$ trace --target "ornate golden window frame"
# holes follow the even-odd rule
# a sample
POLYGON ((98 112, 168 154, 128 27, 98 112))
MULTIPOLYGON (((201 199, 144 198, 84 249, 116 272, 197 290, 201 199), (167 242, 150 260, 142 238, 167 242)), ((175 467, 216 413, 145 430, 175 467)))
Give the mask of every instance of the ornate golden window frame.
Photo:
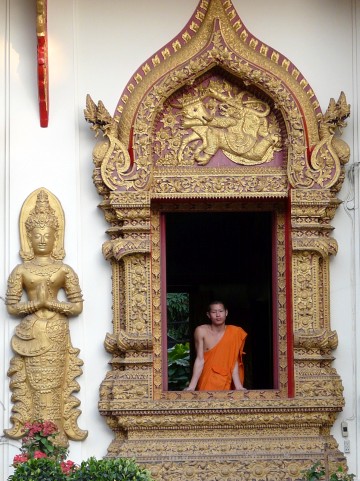
MULTIPOLYGON (((331 236, 331 222, 339 202, 336 196, 344 180, 344 164, 349 160, 349 148, 335 133, 350 113, 344 94, 336 101, 332 98, 326 113, 322 112, 313 90, 298 69, 284 56, 256 38, 246 29, 229 0, 201 0, 192 17, 182 32, 140 67, 131 78, 112 117, 100 101, 97 106, 88 96, 85 116, 97 134, 102 131, 104 138, 94 148, 94 183, 103 199, 101 207, 109 224, 109 239, 103 246, 104 257, 111 262, 113 271, 113 332, 107 335, 104 346, 112 356, 110 370, 101 386, 99 409, 116 435, 109 449, 109 456, 134 456, 149 467, 158 480, 183 479, 183 473, 195 480, 200 479, 236 479, 240 471, 253 479, 261 480, 281 471, 289 479, 298 479, 302 469, 312 462, 326 458, 332 464, 346 461, 329 431, 344 403, 341 380, 332 366, 332 351, 337 345, 337 334, 331 330, 329 308, 329 259, 337 250, 337 243, 331 236), (255 204, 261 200, 273 205, 280 199, 286 202, 288 209, 279 216, 278 245, 278 308, 280 389, 261 392, 170 393, 162 390, 162 331, 160 223, 159 212, 180 205, 189 209, 214 209, 217 201, 231 209, 240 209, 244 202, 255 204), (201 76, 214 70, 237 80, 243 89, 247 88, 259 98, 280 119, 282 163, 260 161, 249 167, 237 159, 217 166, 181 163, 182 156, 170 160, 176 165, 159 165, 154 154, 159 116, 173 102, 196 102, 194 86, 201 76), (285 252, 286 231, 289 235, 289 250, 285 252), (291 343, 284 341, 289 330, 291 343), (295 380, 289 389, 289 378, 295 380)), ((206 142, 200 133, 195 142, 206 142)))

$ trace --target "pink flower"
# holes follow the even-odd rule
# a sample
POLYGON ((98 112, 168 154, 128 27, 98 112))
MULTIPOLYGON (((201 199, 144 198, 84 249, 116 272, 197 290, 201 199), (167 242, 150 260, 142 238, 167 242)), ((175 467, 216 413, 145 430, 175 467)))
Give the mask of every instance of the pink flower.
POLYGON ((68 460, 60 463, 60 465, 62 472, 66 475, 72 474, 70 473, 73 472, 75 468, 76 467, 74 462, 70 460, 68 460))
POLYGON ((50 421, 35 421, 33 422, 26 422, 24 425, 24 432, 28 438, 33 438, 35 434, 40 433, 42 436, 47 437, 52 435, 58 432, 58 427, 54 422, 50 421))
POLYGON ((40 420, 36 420, 32 422, 26 422, 23 429, 24 435, 22 438, 22 445, 21 452, 29 457, 40 458, 50 457, 59 461, 63 458, 67 456, 67 449, 64 447, 55 445, 53 440, 58 433, 59 435, 59 430, 57 426, 54 422, 47 420, 46 421, 40 420))
POLYGON ((44 436, 48 436, 58 432, 58 428, 56 424, 51 421, 44 421, 43 424, 42 429, 42 433, 44 436))
POLYGON ((44 453, 38 450, 34 452, 34 458, 37 459, 43 458, 47 458, 47 455, 44 453))
POLYGON ((13 463, 14 465, 26 462, 28 461, 28 457, 26 455, 22 454, 17 454, 19 455, 15 455, 13 459, 13 463))

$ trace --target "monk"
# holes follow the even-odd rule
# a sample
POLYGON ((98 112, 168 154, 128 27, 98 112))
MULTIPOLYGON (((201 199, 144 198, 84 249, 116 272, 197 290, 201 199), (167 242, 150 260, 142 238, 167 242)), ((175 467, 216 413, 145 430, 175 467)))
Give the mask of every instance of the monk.
POLYGON ((242 360, 243 350, 247 334, 242 328, 225 324, 226 319, 228 312, 223 302, 215 301, 209 304, 207 315, 211 321, 211 325, 205 324, 201 325, 196 328, 194 335, 196 351, 196 359, 194 364, 192 377, 188 387, 184 390, 190 391, 199 390, 205 391, 224 390, 246 390, 243 386, 244 376, 244 370, 242 360))

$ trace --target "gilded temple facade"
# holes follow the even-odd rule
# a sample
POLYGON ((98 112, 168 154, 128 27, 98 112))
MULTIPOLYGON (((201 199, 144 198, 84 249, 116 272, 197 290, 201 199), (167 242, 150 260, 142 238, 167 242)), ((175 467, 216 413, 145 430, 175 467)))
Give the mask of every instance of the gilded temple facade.
MULTIPOLYGON (((149 12, 144 19, 131 6, 90 4, 65 2, 62 16, 56 15, 60 6, 48 5, 49 104, 40 104, 40 115, 48 115, 48 127, 40 127, 35 80, 22 85, 25 68, 22 53, 32 51, 24 38, 33 34, 29 21, 20 35, 19 23, 25 19, 24 7, 0 1, 5 20, 1 28, 5 42, 3 182, 3 295, 11 268, 18 262, 18 213, 26 197, 42 185, 58 196, 66 214, 66 257, 79 275, 85 306, 77 320, 69 322, 72 341, 81 352, 83 374, 79 377, 80 426, 89 433, 70 442, 71 458, 129 456, 147 466, 157 480, 206 479, 257 479, 300 479, 302 470, 318 460, 335 469, 340 463, 358 474, 357 370, 358 366, 358 160, 358 39, 355 32, 360 20, 357 2, 295 2, 291 9, 284 0, 249 2, 214 0, 181 5, 158 2, 142 5, 149 12), (181 262, 186 275, 195 318, 202 301, 216 288, 220 293, 222 274, 237 297, 243 297, 261 284, 267 293, 265 309, 256 315, 258 304, 233 303, 234 312, 248 317, 249 341, 244 392, 190 392, 171 388, 171 374, 167 360, 170 345, 166 293, 184 291, 181 262), (211 264, 216 276, 207 282, 198 273, 197 256, 225 252, 226 273, 211 264), (214 242, 196 230, 208 228, 207 218, 233 233, 214 242), (261 354, 256 338, 264 337, 269 355, 261 354), (270 363, 266 380, 262 375, 264 362, 270 363), (171 255, 182 260, 172 270, 171 255), (180 221, 191 237, 176 228, 180 221), (25 117, 28 129, 19 129, 25 117), (65 35, 64 24, 72 35, 65 35)), ((4 367, 10 363, 14 321, 3 305, 4 367)), ((6 367, 3 371, 3 428, 9 430, 13 405, 6 367)), ((2 437, 4 456, 10 463, 17 443, 2 437)), ((4 466, 4 481, 10 471, 4 466)), ((35 36, 33 61, 36 66, 35 36)))

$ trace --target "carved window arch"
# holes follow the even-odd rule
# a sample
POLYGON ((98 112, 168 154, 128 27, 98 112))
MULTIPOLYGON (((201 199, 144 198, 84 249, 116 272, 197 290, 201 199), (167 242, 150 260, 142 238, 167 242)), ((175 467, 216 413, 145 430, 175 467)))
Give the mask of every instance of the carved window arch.
POLYGON ((329 312, 329 256, 336 253, 336 242, 330 235, 332 218, 339 202, 336 195, 343 181, 343 166, 349 158, 349 147, 334 133, 350 113, 343 93, 336 102, 332 98, 326 113, 322 112, 313 90, 298 69, 284 56, 256 38, 246 29, 229 0, 202 0, 184 30, 140 67, 131 78, 119 100, 114 116, 110 115, 100 101, 97 106, 88 96, 85 118, 105 137, 94 148, 94 182, 103 199, 101 205, 109 225, 109 240, 103 246, 104 257, 111 261, 113 272, 113 332, 106 336, 105 347, 112 356, 111 367, 102 385, 99 408, 113 430, 115 437, 109 449, 110 456, 134 456, 154 470, 158 479, 181 479, 184 467, 197 475, 206 460, 207 479, 218 479, 223 469, 227 469, 229 479, 235 479, 238 471, 250 473, 252 479, 262 479, 275 470, 285 471, 289 479, 298 479, 306 461, 321 459, 326 446, 329 463, 345 461, 329 431, 343 404, 341 380, 332 366, 332 351, 337 345, 337 333, 331 330, 329 312), (250 203, 255 210, 262 201, 277 214, 277 280, 276 284, 279 374, 279 389, 247 392, 164 392, 163 378, 164 312, 161 237, 161 213, 175 211, 240 211, 250 203))

